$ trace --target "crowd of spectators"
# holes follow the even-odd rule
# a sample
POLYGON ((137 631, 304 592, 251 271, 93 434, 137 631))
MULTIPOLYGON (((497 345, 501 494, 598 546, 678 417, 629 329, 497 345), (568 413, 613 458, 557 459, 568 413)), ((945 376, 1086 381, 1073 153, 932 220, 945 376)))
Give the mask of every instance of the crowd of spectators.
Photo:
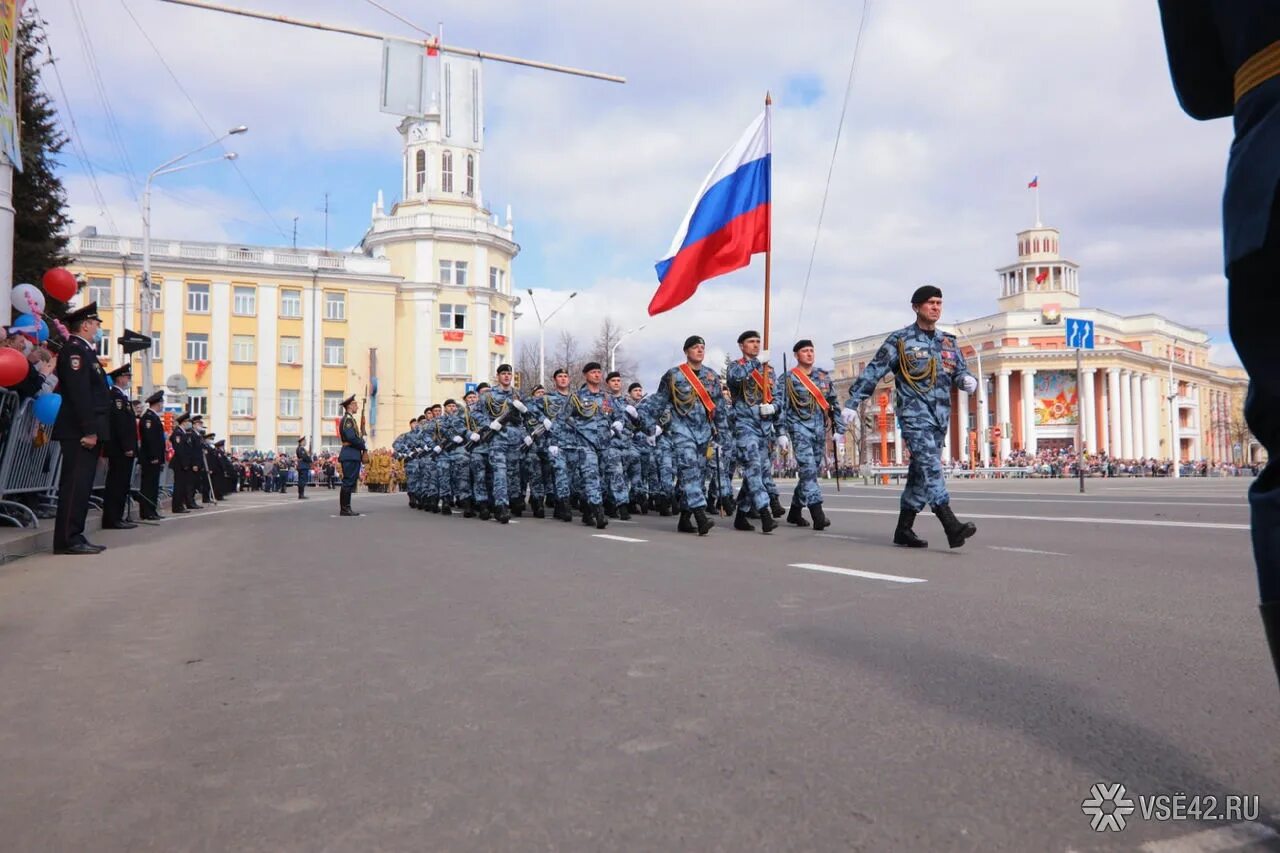
POLYGON ((47 345, 37 343, 30 337, 23 334, 12 334, 5 336, 0 346, 17 350, 23 354, 28 363, 28 376, 10 389, 19 395, 21 401, 52 392, 57 382, 54 372, 56 364, 56 355, 47 345))

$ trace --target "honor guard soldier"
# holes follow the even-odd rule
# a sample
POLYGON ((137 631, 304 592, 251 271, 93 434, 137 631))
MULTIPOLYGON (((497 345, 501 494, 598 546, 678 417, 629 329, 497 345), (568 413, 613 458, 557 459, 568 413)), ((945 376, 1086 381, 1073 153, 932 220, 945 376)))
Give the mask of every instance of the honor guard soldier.
POLYGON ((951 388, 956 385, 969 394, 977 389, 977 381, 969 372, 954 336, 936 329, 942 310, 942 291, 928 284, 917 289, 910 300, 918 319, 913 324, 890 334, 871 361, 850 387, 850 396, 842 413, 846 427, 857 418, 857 406, 873 393, 878 381, 892 372, 895 382, 895 413, 911 456, 906 486, 902 496, 894 544, 910 547, 927 547, 927 542, 917 537, 912 528, 916 515, 929 504, 944 528, 951 548, 959 547, 976 532, 976 525, 960 522, 951 509, 940 460, 940 449, 949 426, 951 388))
POLYGON ((787 517, 789 523, 803 527, 809 525, 803 516, 803 507, 809 507, 815 532, 831 526, 822 508, 822 494, 816 479, 828 446, 828 435, 832 436, 832 464, 839 464, 834 448, 835 436, 844 433, 843 422, 833 417, 839 402, 829 372, 815 367, 815 349, 812 341, 803 338, 792 347, 798 364, 782 377, 782 432, 778 440, 784 450, 789 443, 795 455, 798 471, 798 480, 787 517))
POLYGON ((358 407, 353 394, 341 402, 343 413, 339 426, 339 435, 341 442, 339 457, 342 469, 342 485, 340 491, 340 516, 360 516, 351 508, 351 497, 357 487, 361 464, 367 451, 364 439, 360 434, 354 415, 358 407))
POLYGON ((60 443, 62 461, 53 542, 54 553, 82 555, 100 553, 105 547, 90 543, 84 534, 89 501, 101 448, 100 443, 110 439, 108 411, 111 403, 104 375, 93 341, 100 335, 101 321, 94 302, 64 316, 64 322, 71 334, 59 352, 55 369, 62 400, 52 431, 52 438, 60 443))
POLYGON ((125 512, 138 444, 138 428, 128 391, 132 375, 131 366, 126 364, 108 373, 112 383, 108 416, 110 423, 110 438, 103 444, 108 463, 103 500, 102 523, 103 529, 132 529, 138 525, 125 520, 125 512))
POLYGON ((570 428, 568 437, 571 442, 571 465, 582 478, 582 524, 589 526, 593 524, 599 529, 606 529, 608 522, 603 506, 602 460, 610 437, 610 420, 605 409, 606 393, 602 385, 602 366, 597 362, 588 362, 583 368, 584 384, 569 396, 569 404, 565 414, 570 428))
POLYGON ((1280 7, 1272 0, 1160 0, 1159 4, 1173 84, 1182 107, 1191 117, 1202 120, 1234 116, 1235 138, 1230 150, 1223 204, 1223 220, 1230 334, 1250 382, 1243 413, 1250 429, 1265 448, 1269 461, 1249 490, 1254 558, 1257 566, 1261 612, 1276 673, 1280 679, 1280 354, 1275 346, 1276 282, 1280 275, 1280 7))
POLYGON ((158 510, 159 485, 165 463, 166 439, 160 413, 164 398, 164 390, 158 390, 146 399, 147 408, 139 420, 139 446, 138 457, 141 469, 140 492, 141 496, 140 517, 144 520, 158 520, 162 518, 158 510))
POLYGON ((768 534, 776 527, 769 494, 764 486, 764 472, 772 463, 765 422, 772 420, 777 410, 774 400, 772 375, 769 369, 769 352, 761 349, 761 335, 755 331, 745 331, 737 338, 742 356, 728 365, 726 383, 730 392, 735 416, 734 439, 743 477, 743 500, 738 503, 734 524, 735 530, 754 531, 746 516, 749 508, 759 511, 762 532, 768 534))
POLYGON ((306 437, 299 437, 296 451, 297 463, 297 485, 298 499, 307 499, 304 493, 309 480, 313 461, 312 456, 306 445, 306 437))

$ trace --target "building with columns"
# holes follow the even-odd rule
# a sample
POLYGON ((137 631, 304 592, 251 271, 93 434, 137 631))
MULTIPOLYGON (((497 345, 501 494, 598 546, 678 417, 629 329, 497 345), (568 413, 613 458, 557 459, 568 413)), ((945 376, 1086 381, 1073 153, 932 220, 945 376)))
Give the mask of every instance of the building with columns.
MULTIPOLYGON (((1038 225, 1017 235, 1017 261, 997 270, 1000 291, 996 313, 958 323, 941 323, 940 328, 956 334, 969 368, 982 382, 973 396, 953 388, 951 426, 942 458, 998 465, 1015 453, 1077 447, 1077 430, 1081 430, 1085 451, 1127 460, 1176 458, 1183 461, 1243 462, 1256 460, 1262 450, 1245 428, 1242 412, 1247 380, 1242 368, 1210 364, 1208 334, 1155 314, 1123 316, 1098 308, 1081 307, 1079 266, 1061 256, 1058 229, 1038 225), (1094 321, 1094 348, 1083 350, 1079 376, 1076 349, 1066 340, 1065 317, 1094 321)), ((835 373, 842 398, 851 380, 872 360, 888 331, 835 344, 835 373)), ((890 461, 901 464, 905 447, 892 412, 893 395, 888 393, 890 461)), ((870 461, 880 458, 879 429, 866 430, 858 458, 870 461)), ((882 391, 891 391, 892 379, 886 379, 882 391)))
MULTIPOLYGON (((368 229, 356 251, 338 252, 156 238, 151 241, 152 280, 157 284, 153 319, 153 382, 158 386, 177 373, 187 379, 188 391, 167 401, 170 405, 204 413, 207 425, 236 449, 292 449, 300 435, 313 437, 316 447, 338 446, 334 428, 339 403, 349 392, 368 396, 371 447, 387 446, 429 404, 462 397, 467 383, 491 379, 498 363, 512 360, 514 312, 512 262, 518 252, 509 206, 502 221, 485 206, 482 193, 483 91, 479 61, 443 55, 431 76, 436 92, 426 113, 400 122, 404 179, 389 212, 379 190, 368 229)), ((141 238, 101 235, 88 228, 70 241, 71 268, 85 283, 76 303, 97 300, 106 333, 99 353, 112 368, 123 358, 116 340, 125 328, 140 331, 141 238)), ((141 354, 134 354, 135 380, 141 380, 141 354)))

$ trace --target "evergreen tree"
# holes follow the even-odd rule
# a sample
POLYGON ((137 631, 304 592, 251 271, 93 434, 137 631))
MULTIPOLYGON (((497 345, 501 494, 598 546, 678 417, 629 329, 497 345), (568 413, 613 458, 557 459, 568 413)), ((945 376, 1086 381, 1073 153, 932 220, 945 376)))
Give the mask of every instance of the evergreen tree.
MULTIPOLYGON (((44 271, 69 263, 65 253, 69 220, 66 208, 66 192, 54 169, 59 165, 55 157, 69 141, 58 125, 56 110, 42 87, 38 59, 45 49, 46 37, 39 21, 30 13, 20 20, 17 43, 17 96, 19 104, 19 133, 23 171, 13 171, 13 202, 15 210, 13 283, 31 283, 39 287, 44 271)), ((46 308, 48 314, 58 318, 66 312, 66 305, 49 296, 46 308)))

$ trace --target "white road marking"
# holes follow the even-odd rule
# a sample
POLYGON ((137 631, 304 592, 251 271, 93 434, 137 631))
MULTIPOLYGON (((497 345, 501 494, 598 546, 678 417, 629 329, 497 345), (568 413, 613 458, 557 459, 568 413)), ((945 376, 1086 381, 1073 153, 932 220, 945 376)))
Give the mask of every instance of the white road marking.
MULTIPOLYGON (((1203 522, 1103 518, 1095 517, 1053 517, 993 514, 979 514, 963 513, 965 519, 993 519, 1070 523, 1106 524, 1163 527, 1184 527, 1223 530, 1250 530, 1249 524, 1238 524, 1203 522)), ((869 514, 896 515, 899 510, 891 510, 827 507, 824 511, 869 514)))
POLYGON ((835 534, 831 534, 819 532, 820 533, 814 534, 819 537, 853 541, 864 541, 864 537, 859 537, 847 535, 835 534))
MULTIPOLYGON (((1113 504, 1138 507, 1149 506, 1214 507, 1248 509, 1248 502, 1202 502, 1180 501, 1150 501, 1137 499, 1119 500, 1110 500, 1089 495, 1080 496, 1073 498, 981 497, 970 494, 959 495, 967 502, 1061 503, 1078 504, 1113 504)), ((901 500, 899 495, 835 494, 827 497, 858 499, 901 500)))
POLYGON ((989 549, 993 550, 1041 555, 1056 556, 1071 556, 1064 553, 1025 548, 998 546, 987 546, 989 549))
POLYGON ((1264 824, 1255 822, 1244 822, 1228 826, 1204 830, 1167 840, 1147 842, 1140 849, 1149 853, 1213 853, 1220 851, 1243 849, 1246 845, 1280 841, 1280 832, 1264 824))
POLYGON ((804 563, 796 563, 788 566, 811 570, 876 580, 884 580, 899 583, 910 584, 927 582, 926 579, 907 577, 848 569, 820 564, 804 563))
POLYGON ((649 540, 606 534, 592 534, 593 538, 599 538, 616 541, 632 543, 643 543, 649 540))

